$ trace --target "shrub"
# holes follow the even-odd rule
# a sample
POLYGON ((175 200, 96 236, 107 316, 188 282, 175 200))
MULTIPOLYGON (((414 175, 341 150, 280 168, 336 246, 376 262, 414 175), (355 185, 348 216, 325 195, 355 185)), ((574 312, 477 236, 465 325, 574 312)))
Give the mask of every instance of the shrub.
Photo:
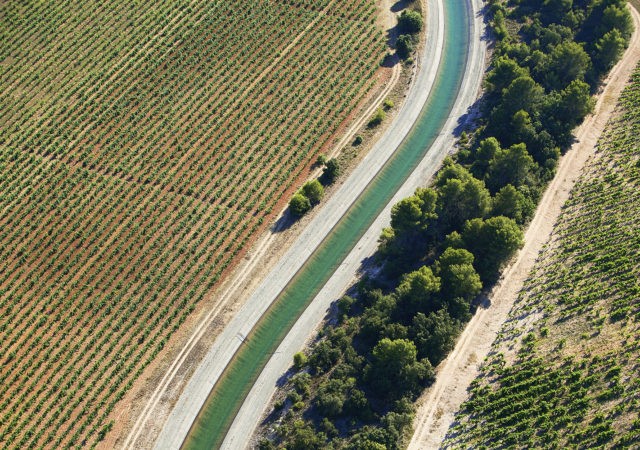
POLYGON ((311 202, 306 196, 301 193, 296 193, 291 199, 289 203, 289 207, 292 214, 296 217, 301 217, 307 212, 311 209, 311 202))
POLYGON ((415 44, 414 40, 412 36, 407 34, 404 34, 399 36, 396 42, 396 50, 399 57, 403 59, 407 59, 411 55, 415 49, 415 44))
POLYGON ((299 370, 306 365, 307 361, 307 357, 304 353, 300 352, 296 352, 298 353, 295 353, 293 359, 294 363, 294 367, 299 370))
POLYGON ((382 108, 378 108, 372 117, 369 121, 368 126, 369 128, 373 128, 376 127, 382 123, 386 116, 385 112, 382 108))

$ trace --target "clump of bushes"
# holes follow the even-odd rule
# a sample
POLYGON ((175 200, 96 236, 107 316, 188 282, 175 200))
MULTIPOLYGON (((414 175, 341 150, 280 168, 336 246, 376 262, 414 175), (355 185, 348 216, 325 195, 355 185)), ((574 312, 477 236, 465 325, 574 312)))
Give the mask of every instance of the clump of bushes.
POLYGON ((404 10, 401 14, 398 20, 398 29, 400 33, 396 42, 396 49, 398 56, 402 59, 408 59, 409 57, 415 50, 417 39, 416 35, 423 29, 423 19, 419 11, 413 10, 404 10))
POLYGON ((324 195, 324 187, 333 183, 340 173, 340 167, 336 158, 328 159, 323 155, 319 155, 316 163, 324 166, 322 176, 318 179, 312 180, 305 183, 300 190, 295 193, 290 200, 289 205, 290 212, 295 218, 299 218, 306 214, 311 208, 320 203, 324 195))

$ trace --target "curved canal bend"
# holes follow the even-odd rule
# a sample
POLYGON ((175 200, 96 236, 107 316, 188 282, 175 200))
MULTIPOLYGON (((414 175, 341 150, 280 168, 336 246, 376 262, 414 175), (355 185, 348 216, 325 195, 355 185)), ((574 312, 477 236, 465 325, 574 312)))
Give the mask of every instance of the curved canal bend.
POLYGON ((184 449, 211 449, 220 447, 227 431, 250 389, 273 352, 308 305, 418 164, 436 139, 456 101, 466 67, 471 29, 468 3, 457 0, 444 0, 445 43, 441 62, 432 92, 411 131, 402 144, 287 286, 250 333, 212 390, 183 444, 184 449))

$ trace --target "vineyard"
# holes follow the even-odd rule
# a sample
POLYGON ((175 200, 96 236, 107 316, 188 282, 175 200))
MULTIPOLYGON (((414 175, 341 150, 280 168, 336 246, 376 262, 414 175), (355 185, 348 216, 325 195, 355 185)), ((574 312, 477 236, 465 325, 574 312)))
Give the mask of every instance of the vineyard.
POLYGON ((637 337, 640 329, 640 165, 640 65, 621 98, 616 115, 599 140, 598 153, 574 188, 555 229, 551 240, 540 257, 483 366, 481 375, 473 382, 470 397, 461 410, 444 443, 447 448, 636 448, 640 442, 640 387, 639 370, 640 344, 637 337))
POLYGON ((61 0, 53 2, 3 2, 0 6, 0 212, 0 448, 19 448, 94 446, 113 427, 109 414, 202 298, 209 295, 256 233, 263 231, 301 181, 311 162, 373 85, 385 48, 383 33, 374 25, 377 13, 373 0, 355 0, 345 5, 335 0, 279 0, 108 2, 61 0))

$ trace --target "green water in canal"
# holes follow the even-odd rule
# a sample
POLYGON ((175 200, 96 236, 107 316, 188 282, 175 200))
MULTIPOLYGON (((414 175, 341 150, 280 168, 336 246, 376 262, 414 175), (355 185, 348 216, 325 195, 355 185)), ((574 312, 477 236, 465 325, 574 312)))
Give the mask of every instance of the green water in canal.
POLYGON ((416 123, 399 148, 292 280, 253 330, 227 367, 202 408, 183 445, 187 449, 211 449, 218 448, 250 389, 270 357, 301 314, 422 159, 437 137, 455 102, 465 70, 470 36, 470 19, 466 1, 458 0, 444 0, 445 20, 445 35, 443 57, 432 91, 416 123))

